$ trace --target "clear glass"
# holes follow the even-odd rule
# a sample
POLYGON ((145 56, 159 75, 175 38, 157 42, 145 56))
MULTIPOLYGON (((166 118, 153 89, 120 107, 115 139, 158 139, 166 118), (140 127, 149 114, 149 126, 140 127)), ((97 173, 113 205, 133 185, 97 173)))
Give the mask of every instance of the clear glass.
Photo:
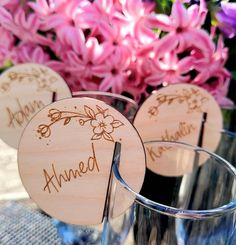
POLYGON ((224 128, 221 133, 221 138, 220 143, 216 151, 217 154, 221 156, 228 161, 233 165, 236 166, 236 106, 226 108, 222 108, 222 112, 224 124, 223 128, 224 128))
POLYGON ((119 173, 119 165, 113 164, 113 177, 110 201, 110 214, 115 207, 120 203, 116 203, 115 194, 118 187, 124 190, 124 198, 135 199, 134 203, 125 214, 115 219, 110 215, 103 235, 106 244, 110 244, 167 245, 189 245, 236 244, 236 211, 236 202, 235 198, 236 190, 236 170, 231 164, 219 156, 204 149, 177 142, 167 142, 156 141, 152 142, 145 142, 145 146, 150 145, 157 147, 166 147, 167 161, 170 160, 173 168, 178 168, 180 163, 180 158, 184 161, 188 158, 192 168, 182 176, 162 176, 149 171, 147 172, 141 194, 139 194, 132 190, 119 173), (127 214, 129 218, 125 227, 121 221, 121 226, 117 226, 117 220, 123 220, 127 214))
POLYGON ((76 91, 78 92, 73 92, 72 95, 74 97, 85 97, 97 99, 103 101, 116 109, 122 114, 130 121, 132 122, 135 114, 138 108, 138 104, 133 100, 125 96, 108 92, 94 91, 76 91))
MULTIPOLYGON (((67 224, 58 220, 54 219, 53 218, 53 222, 61 239, 63 244, 68 245, 72 244, 87 245, 96 245, 101 244, 101 240, 103 227, 106 222, 104 224, 93 226, 83 226, 67 224)), ((107 92, 93 91, 80 91, 72 93, 73 97, 84 97, 97 99, 103 101, 116 109, 122 114, 131 122, 132 122, 135 114, 138 108, 138 104, 133 100, 125 96, 117 94, 107 92)), ((122 221, 125 228, 123 229, 125 232, 128 223, 129 215, 127 215, 122 217, 122 221)), ((120 225, 121 220, 115 222, 120 225)))

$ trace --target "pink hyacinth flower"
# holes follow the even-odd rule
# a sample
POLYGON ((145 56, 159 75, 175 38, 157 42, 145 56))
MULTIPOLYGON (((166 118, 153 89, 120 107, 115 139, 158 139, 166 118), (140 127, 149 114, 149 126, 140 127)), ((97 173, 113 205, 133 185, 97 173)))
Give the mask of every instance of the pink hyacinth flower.
POLYGON ((95 38, 89 38, 87 42, 84 45, 81 50, 71 50, 66 52, 66 57, 68 61, 67 63, 67 67, 66 69, 71 72, 73 72, 84 78, 92 78, 94 74, 93 73, 93 69, 103 61, 107 58, 105 51, 98 43, 97 39, 95 38))
POLYGON ((148 77, 145 80, 146 83, 153 86, 156 86, 163 83, 163 82, 167 84, 182 83, 188 82, 190 78, 188 75, 184 75, 193 69, 193 61, 194 61, 193 57, 188 57, 182 58, 180 61, 179 59, 176 52, 172 51, 173 52, 166 53, 163 58, 162 60, 153 60, 152 66, 153 68, 153 74, 148 77))
POLYGON ((126 76, 127 76, 125 71, 128 66, 128 65, 124 57, 118 57, 118 56, 114 54, 108 59, 107 59, 105 63, 94 67, 93 71, 95 75, 101 78, 102 78, 101 84, 99 86, 99 90, 104 91, 108 91, 110 88, 112 92, 116 93, 120 93, 125 90, 123 86, 124 86, 124 81, 126 80, 126 76))
POLYGON ((23 41, 27 42, 36 43, 44 45, 48 45, 51 44, 51 40, 48 39, 48 38, 38 34, 38 30, 40 27, 40 21, 36 14, 34 13, 30 14, 27 18, 23 9, 19 8, 16 13, 12 16, 10 13, 5 10, 5 14, 0 17, 0 24, 5 28, 10 31, 19 38, 23 41))
MULTIPOLYGON (((200 85, 204 84, 209 78, 213 77, 218 76, 218 73, 221 73, 224 68, 225 63, 228 55, 227 56, 228 51, 224 46, 222 37, 220 35, 217 45, 217 47, 212 50, 213 55, 209 57, 202 57, 198 59, 195 59, 194 65, 195 69, 199 71, 199 74, 194 78, 193 83, 200 85)), ((228 77, 228 72, 223 74, 227 76, 225 77, 228 77)))
POLYGON ((157 35, 152 29, 156 27, 153 24, 153 18, 152 13, 154 16, 154 11, 153 13, 154 8, 153 4, 145 4, 143 1, 139 0, 131 0, 127 1, 121 1, 123 2, 122 6, 122 10, 121 12, 116 14, 114 19, 119 23, 120 21, 122 24, 122 30, 125 35, 130 35, 142 44, 145 44, 150 43, 155 39, 157 35))
POLYGON ((1 35, 0 42, 0 61, 1 67, 7 61, 12 60, 13 51, 14 47, 15 38, 13 37, 12 33, 8 31, 2 27, 0 25, 0 31, 1 35))
POLYGON ((33 63, 46 64, 50 59, 49 55, 43 51, 43 50, 40 46, 29 44, 31 43, 25 44, 27 43, 20 45, 19 47, 15 49, 15 56, 14 63, 33 63))
POLYGON ((201 0, 200 5, 193 5, 187 9, 184 6, 180 0, 177 0, 173 3, 171 15, 167 16, 162 14, 158 14, 153 20, 153 25, 154 25, 161 30, 165 32, 169 32, 169 34, 172 38, 173 42, 178 40, 179 44, 178 49, 180 52, 186 49, 186 48, 194 46, 204 51, 205 54, 210 56, 213 53, 209 53, 209 49, 211 52, 213 45, 208 35, 205 31, 200 28, 204 21, 206 16, 207 11, 204 0, 201 0))

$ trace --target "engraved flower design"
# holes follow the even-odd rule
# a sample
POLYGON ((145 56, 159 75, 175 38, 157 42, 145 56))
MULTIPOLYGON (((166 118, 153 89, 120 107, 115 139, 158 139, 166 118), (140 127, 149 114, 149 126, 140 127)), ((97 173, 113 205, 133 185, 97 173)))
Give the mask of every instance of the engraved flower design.
POLYGON ((48 115, 50 119, 50 124, 41 124, 38 126, 37 133, 41 136, 38 138, 46 138, 50 137, 51 133, 51 128, 54 124, 60 122, 58 121, 63 121, 64 126, 69 124, 72 118, 77 118, 80 125, 83 126, 89 121, 92 128, 93 134, 90 140, 99 140, 103 138, 108 141, 114 142, 114 137, 113 139, 112 134, 115 128, 118 128, 124 125, 121 121, 116 119, 111 115, 109 113, 108 109, 104 109, 97 105, 95 110, 88 106, 84 104, 84 112, 70 111, 61 111, 54 108, 49 110, 48 115))
POLYGON ((0 88, 1 88, 2 91, 9 91, 13 82, 36 82, 38 87, 38 91, 43 90, 50 91, 48 92, 53 92, 51 85, 57 81, 57 78, 49 73, 47 69, 41 68, 31 68, 31 70, 29 71, 16 72, 12 71, 8 73, 8 78, 9 80, 2 84, 0 88))
POLYGON ((50 87, 52 83, 53 82, 46 80, 48 79, 43 78, 41 79, 39 79, 38 82, 38 90, 43 90, 44 89, 50 91, 51 88, 50 87))
POLYGON ((199 94, 195 94, 195 96, 190 96, 187 101, 188 106, 189 110, 200 110, 203 103, 203 97, 199 94))
POLYGON ((208 101, 208 98, 202 94, 199 90, 200 89, 192 88, 190 89, 184 89, 181 91, 177 92, 173 94, 159 94, 156 98, 156 105, 149 107, 148 112, 149 116, 152 117, 158 116, 159 111, 160 107, 164 104, 169 107, 172 103, 177 103, 179 104, 186 103, 188 108, 188 113, 203 111, 202 107, 205 102, 208 101))
POLYGON ((17 73, 13 72, 10 72, 8 76, 11 80, 15 80, 17 77, 17 73))
POLYGON ((101 113, 98 113, 95 118, 95 119, 91 121, 91 124, 93 128, 94 126, 93 132, 97 134, 100 134, 104 132, 104 131, 108 133, 109 133, 113 132, 114 128, 113 130, 112 121, 113 123, 114 119, 111 115, 107 116, 105 116, 101 113))
POLYGON ((97 113, 94 120, 91 120, 91 125, 93 128, 93 130, 94 134, 93 139, 99 139, 103 136, 106 139, 111 139, 111 134, 114 130, 113 124, 114 120, 113 116, 109 115, 106 116, 102 113, 97 113))
POLYGON ((46 138, 50 136, 51 132, 50 126, 45 124, 40 124, 38 127, 37 134, 38 132, 41 136, 42 137, 46 138))
POLYGON ((148 112, 150 116, 150 117, 155 116, 157 116, 159 111, 158 108, 158 106, 153 106, 149 108, 148 112))

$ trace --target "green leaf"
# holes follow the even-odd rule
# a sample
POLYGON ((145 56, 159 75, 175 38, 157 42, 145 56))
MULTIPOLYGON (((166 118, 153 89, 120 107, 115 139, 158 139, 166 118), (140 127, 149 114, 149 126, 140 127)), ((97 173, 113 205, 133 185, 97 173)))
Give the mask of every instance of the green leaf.
POLYGON ((233 71, 231 72, 234 80, 236 80, 236 71, 233 71))

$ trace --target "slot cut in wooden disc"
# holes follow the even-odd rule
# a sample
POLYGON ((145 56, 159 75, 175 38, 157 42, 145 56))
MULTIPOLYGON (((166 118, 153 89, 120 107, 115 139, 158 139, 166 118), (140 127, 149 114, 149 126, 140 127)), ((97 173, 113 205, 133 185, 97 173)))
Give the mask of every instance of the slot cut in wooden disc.
MULTIPOLYGON (((131 123, 120 113, 112 107, 99 100, 87 98, 75 98, 61 100, 47 106, 34 116, 24 131, 19 145, 18 156, 19 171, 23 184, 30 196, 39 206, 43 210, 50 215, 65 222, 75 224, 86 225, 97 224, 102 222, 111 167, 114 150, 115 142, 121 142, 121 150, 120 163, 119 167, 121 175, 131 188, 138 192, 140 191, 144 178, 146 165, 144 148, 141 140, 137 132, 131 123)), ((134 201, 118 183, 112 199, 112 217, 116 217, 125 211, 134 201)))
MULTIPOLYGON (((175 85, 170 85, 154 92, 142 105, 139 109, 134 120, 134 125, 140 133, 143 142, 159 140, 168 141, 179 141, 194 145, 198 144, 200 135, 202 122, 204 113, 207 115, 206 120, 204 123, 204 133, 201 140, 201 147, 211 151, 215 151, 221 138, 221 132, 223 125, 223 121, 220 107, 211 94, 199 87, 188 84, 177 84, 175 85)), ((169 161, 168 165, 168 155, 172 150, 159 147, 154 148, 154 144, 149 145, 145 143, 145 147, 147 158, 147 167, 154 172, 162 175, 171 176, 179 176, 191 171, 191 167, 187 168, 186 166, 193 166, 189 164, 194 162, 192 158, 186 158, 186 161, 182 159, 174 164, 169 161)), ((203 159, 200 164, 204 163, 203 159)))

